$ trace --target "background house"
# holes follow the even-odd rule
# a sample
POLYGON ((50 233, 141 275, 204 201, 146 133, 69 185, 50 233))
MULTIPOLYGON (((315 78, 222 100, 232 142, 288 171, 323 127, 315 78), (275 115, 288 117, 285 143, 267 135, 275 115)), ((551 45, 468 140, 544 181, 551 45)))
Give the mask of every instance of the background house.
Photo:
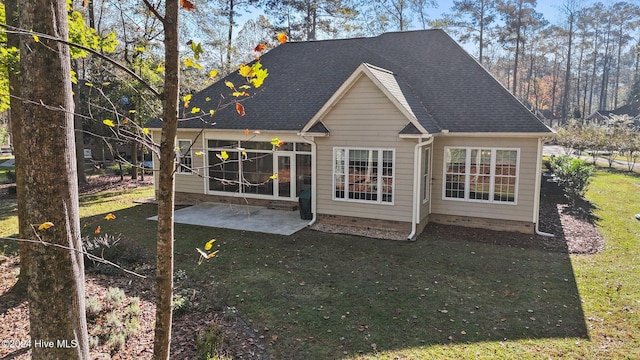
MULTIPOLYGON (((217 111, 214 126, 196 118, 180 122, 177 141, 183 164, 176 176, 176 197, 183 200, 204 201, 239 201, 268 205, 277 203, 294 204, 302 191, 312 189, 313 222, 387 229, 406 232, 408 238, 413 239, 429 221, 495 229, 534 232, 538 219, 541 156, 543 139, 554 134, 442 30, 390 33, 370 38, 285 43, 266 53, 260 60, 270 75, 252 97, 242 100, 247 114, 242 117, 230 106, 217 111), (277 138, 280 146, 271 144, 277 138)), ((238 74, 233 74, 193 96, 190 106, 210 109, 210 99, 230 93, 224 82, 243 83, 238 74)), ((160 121, 148 123, 155 136, 159 136, 160 121)))

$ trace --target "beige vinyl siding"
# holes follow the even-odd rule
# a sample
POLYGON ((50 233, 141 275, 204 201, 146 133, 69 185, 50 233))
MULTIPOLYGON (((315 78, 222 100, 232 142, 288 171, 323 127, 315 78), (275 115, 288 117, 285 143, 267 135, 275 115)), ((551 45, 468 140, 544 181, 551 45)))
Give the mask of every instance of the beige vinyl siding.
MULTIPOLYGON (((191 152, 192 152, 192 166, 195 172, 191 174, 180 173, 176 172, 175 176, 176 180, 176 192, 199 193, 204 193, 204 178, 196 174, 197 171, 204 175, 203 163, 204 157, 195 155, 196 151, 202 151, 202 135, 196 139, 196 138, 200 130, 183 130, 179 129, 177 133, 177 140, 190 140, 193 144, 191 152)), ((156 155, 153 155, 154 179, 155 188, 157 189, 159 181, 159 161, 156 155)), ((151 131, 154 141, 159 141, 161 136, 161 132, 157 130, 151 131)))
POLYGON ((322 120, 330 131, 330 136, 316 138, 317 148, 317 213, 324 214, 411 222, 413 174, 413 151, 416 140, 399 139, 398 134, 409 121, 367 76, 362 76, 325 116, 322 120), (334 191, 333 184, 333 152, 335 147, 391 150, 395 150, 394 165, 393 205, 385 204, 337 200, 333 200, 334 191))
POLYGON ((434 141, 432 176, 432 213, 438 214, 521 221, 528 222, 533 222, 535 186, 537 160, 537 138, 498 138, 456 137, 451 135, 437 137, 434 141), (478 202, 443 199, 443 187, 444 169, 443 165, 445 149, 446 146, 453 147, 474 147, 520 149, 520 159, 518 173, 518 184, 516 204, 478 202))
POLYGON ((192 144, 191 152, 193 173, 182 173, 176 172, 176 192, 197 193, 203 193, 204 191, 205 180, 202 176, 198 176, 198 173, 204 175, 203 162, 205 156, 198 156, 194 153, 198 151, 203 151, 203 137, 201 133, 199 137, 199 128, 197 131, 189 130, 181 130, 179 129, 177 133, 177 140, 190 140, 192 144))

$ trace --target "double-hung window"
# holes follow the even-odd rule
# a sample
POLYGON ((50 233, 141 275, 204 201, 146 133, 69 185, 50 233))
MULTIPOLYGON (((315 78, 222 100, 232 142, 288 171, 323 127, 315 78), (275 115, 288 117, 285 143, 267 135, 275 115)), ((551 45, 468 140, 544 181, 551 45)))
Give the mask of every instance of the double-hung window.
POLYGON ((495 203, 516 203, 519 166, 519 150, 515 149, 485 148, 476 148, 446 147, 445 152, 444 172, 445 178, 442 198, 495 203))
POLYGON ((177 170, 178 173, 187 174, 192 174, 192 157, 191 144, 192 144, 191 140, 178 140, 177 144, 180 160, 179 158, 180 165, 177 170))
POLYGON ((394 150, 368 148, 334 148, 334 200, 358 201, 389 204, 393 204, 394 157, 394 150))

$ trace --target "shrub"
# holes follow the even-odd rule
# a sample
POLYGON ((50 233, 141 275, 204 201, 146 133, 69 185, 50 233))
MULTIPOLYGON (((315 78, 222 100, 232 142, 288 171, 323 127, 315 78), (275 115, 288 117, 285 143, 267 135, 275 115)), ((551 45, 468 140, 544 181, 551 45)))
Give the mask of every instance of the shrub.
POLYGON ((128 300, 124 292, 118 288, 109 288, 102 299, 102 303, 98 297, 92 297, 87 300, 87 312, 89 315, 90 306, 93 312, 98 312, 96 316, 88 317, 89 323, 91 348, 96 348, 102 343, 108 348, 113 351, 117 351, 124 346, 127 339, 139 331, 139 320, 138 315, 140 311, 140 302, 139 298, 135 297, 128 300))
POLYGON ((125 345, 125 335, 121 333, 111 333, 108 338, 106 345, 115 351, 117 351, 125 345))
POLYGON ((130 303, 126 310, 126 314, 130 316, 136 316, 139 314, 140 310, 140 301, 139 297, 133 297, 135 298, 131 298, 130 303))
POLYGON ((105 305, 109 308, 117 308, 121 306, 124 302, 126 296, 123 290, 118 288, 114 288, 110 287, 107 292, 104 298, 105 305))
POLYGON ((196 334, 196 358, 205 360, 214 359, 225 359, 223 352, 223 341, 224 339, 223 334, 219 329, 215 323, 197 333, 196 334))
POLYGON ((174 292, 172 300, 172 306, 173 312, 175 316, 179 316, 185 314, 189 309, 190 305, 188 292, 185 290, 181 290, 174 292))
MULTIPOLYGON (((124 237, 120 234, 114 235, 104 234, 94 237, 84 237, 83 240, 84 251, 98 258, 103 258, 119 265, 125 268, 130 269, 146 262, 147 258, 146 252, 137 244, 132 240, 124 237)), ((98 261, 89 259, 85 256, 85 268, 107 274, 115 274, 121 272, 121 270, 108 264, 101 263, 98 261)))
POLYGON ((584 195, 590 180, 593 170, 593 166, 587 164, 584 160, 572 158, 568 156, 557 156, 552 158, 550 162, 554 175, 557 179, 558 183, 563 189, 567 195, 572 196, 580 197, 584 195))
POLYGON ((85 304, 87 317, 91 318, 99 315, 103 308, 99 298, 96 296, 94 296, 87 299, 85 304))
POLYGON ((8 170, 5 172, 5 176, 7 177, 9 183, 15 183, 16 181, 16 175, 15 170, 8 170))

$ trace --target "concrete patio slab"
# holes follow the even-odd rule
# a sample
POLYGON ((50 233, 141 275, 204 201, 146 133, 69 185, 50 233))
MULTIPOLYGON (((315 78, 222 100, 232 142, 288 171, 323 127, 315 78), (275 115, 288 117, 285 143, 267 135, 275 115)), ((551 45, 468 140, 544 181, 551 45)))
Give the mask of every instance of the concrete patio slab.
MULTIPOLYGON (((175 211, 175 223, 205 226, 249 231, 285 235, 291 235, 307 226, 310 220, 301 220, 298 211, 288 211, 268 209, 263 207, 245 205, 210 203, 203 203, 175 211)), ((157 221, 157 215, 147 219, 157 221)))

